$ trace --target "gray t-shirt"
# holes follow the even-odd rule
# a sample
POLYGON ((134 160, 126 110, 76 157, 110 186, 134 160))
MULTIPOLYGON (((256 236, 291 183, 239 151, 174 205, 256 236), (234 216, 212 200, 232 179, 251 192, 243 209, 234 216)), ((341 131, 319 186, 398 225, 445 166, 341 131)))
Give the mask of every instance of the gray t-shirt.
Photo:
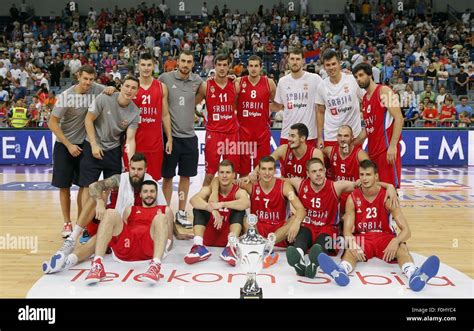
POLYGON ((186 81, 180 79, 178 71, 174 71, 161 74, 159 80, 167 86, 169 95, 168 100, 172 131, 172 136, 180 138, 189 138, 195 136, 194 125, 195 103, 195 96, 202 82, 201 76, 191 73, 186 81))
POLYGON ((89 91, 84 94, 77 93, 74 89, 76 85, 73 86, 58 95, 56 103, 51 114, 60 119, 60 127, 67 139, 73 144, 82 144, 86 136, 84 121, 89 107, 93 102, 97 96, 101 94, 105 88, 105 86, 95 83, 93 83, 90 88, 89 91))
POLYGON ((97 116, 96 120, 94 122, 96 141, 103 151, 108 151, 120 146, 120 137, 128 128, 137 129, 140 117, 140 111, 133 101, 130 102, 127 107, 122 107, 118 104, 118 100, 119 93, 117 92, 111 96, 101 95, 96 98, 94 103, 90 106, 88 111, 97 116))

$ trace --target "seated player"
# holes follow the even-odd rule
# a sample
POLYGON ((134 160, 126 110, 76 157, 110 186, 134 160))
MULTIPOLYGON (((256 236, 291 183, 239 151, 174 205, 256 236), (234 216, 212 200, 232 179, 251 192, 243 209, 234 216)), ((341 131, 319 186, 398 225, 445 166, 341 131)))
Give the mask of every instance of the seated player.
MULTIPOLYGON (((276 237, 275 245, 281 247, 287 247, 288 243, 292 243, 295 239, 306 213, 291 184, 275 176, 276 161, 270 156, 266 156, 259 161, 258 174, 259 180, 254 183, 242 180, 241 186, 250 196, 251 203, 250 208, 250 212, 258 217, 258 221, 256 228, 259 234, 266 238, 272 231, 276 237), (295 211, 293 215, 287 218, 288 204, 288 200, 295 211)), ((278 254, 274 252, 264 261, 264 267, 267 267, 277 262, 278 254)), ((248 225, 244 221, 244 230, 247 231, 248 225)))
POLYGON ((188 264, 192 264, 198 262, 203 261, 209 258, 211 254, 205 246, 225 247, 219 257, 234 267, 236 264, 236 258, 233 254, 228 244, 228 237, 230 232, 239 237, 241 232, 246 209, 250 206, 250 202, 247 193, 234 183, 235 175, 233 164, 228 160, 224 160, 219 164, 218 173, 218 197, 217 202, 209 203, 209 198, 212 192, 210 186, 204 186, 190 201, 193 207, 194 221, 193 232, 194 230, 194 244, 189 253, 184 257, 184 261, 188 264))
MULTIPOLYGON (((346 124, 339 127, 337 134, 337 145, 331 146, 326 146, 323 150, 324 154, 328 157, 330 165, 328 172, 328 178, 337 181, 343 180, 356 181, 359 179, 359 163, 364 160, 369 159, 367 153, 363 150, 361 145, 351 145, 353 134, 352 128, 346 124)), ((341 216, 344 214, 346 201, 349 194, 347 193, 342 193, 340 201, 340 210, 341 216)))
MULTIPOLYGON (((322 252, 329 253, 333 253, 337 252, 337 237, 339 234, 339 201, 342 194, 352 192, 359 183, 352 181, 342 180, 334 182, 326 178, 326 170, 322 160, 314 158, 307 162, 306 166, 308 178, 304 179, 298 178, 292 178, 288 180, 296 190, 299 198, 306 210, 306 216, 304 220, 293 245, 287 248, 286 254, 288 263, 295 269, 298 275, 313 278, 315 277, 319 264, 317 260, 318 255, 322 252), (305 261, 305 254, 309 249, 308 257, 305 261)), ((380 186, 387 188, 387 194, 384 199, 391 199, 390 201, 397 202, 397 193, 393 185, 383 183, 379 183, 380 186)))
POLYGON ((400 207, 391 207, 388 201, 384 202, 385 189, 377 185, 378 177, 377 165, 369 160, 365 160, 360 163, 359 173, 362 187, 354 191, 347 200, 344 228, 344 236, 347 248, 342 257, 342 261, 338 266, 326 253, 321 253, 318 258, 321 269, 335 280, 338 285, 345 286, 350 282, 349 273, 353 271, 357 263, 376 257, 390 263, 397 262, 409 280, 409 287, 414 291, 421 291, 428 281, 438 273, 440 262, 437 256, 431 256, 417 269, 405 243, 411 235, 407 221, 401 211, 400 207), (401 231, 397 236, 393 223, 393 218, 401 231))
MULTIPOLYGON (((312 158, 317 158, 324 159, 323 153, 319 150, 307 144, 306 142, 309 132, 307 126, 302 123, 296 123, 290 127, 288 139, 288 143, 280 146, 270 155, 276 160, 280 160, 281 177, 289 178, 294 177, 299 177, 304 178, 306 174, 305 166, 307 161, 312 158)), ((255 180, 259 170, 257 165, 249 177, 253 180, 255 180)))
POLYGON ((146 272, 140 275, 141 279, 152 283, 158 281, 159 270, 161 269, 161 261, 163 254, 171 248, 167 239, 168 230, 166 212, 167 206, 157 205, 157 184, 152 180, 147 180, 142 183, 140 192, 141 206, 133 206, 126 208, 122 220, 115 209, 108 209, 99 227, 99 231, 84 245, 78 245, 73 252, 67 256, 61 268, 54 270, 47 270, 49 274, 69 269, 78 263, 86 260, 95 252, 95 263, 100 257, 100 264, 92 265, 95 269, 91 271, 86 279, 87 283, 95 283, 104 277, 105 273, 103 268, 102 257, 107 247, 111 247, 116 257, 121 260, 128 261, 139 261, 152 259, 146 272))
MULTIPOLYGON (((76 244, 78 238, 87 226, 90 236, 94 235, 97 229, 97 225, 91 222, 99 223, 104 216, 107 208, 118 208, 120 216, 126 207, 134 204, 140 206, 141 202, 139 193, 140 187, 144 180, 152 179, 152 177, 146 173, 147 167, 147 162, 145 156, 141 153, 135 153, 130 160, 129 172, 124 173, 101 180, 90 185, 89 190, 90 196, 84 205, 72 233, 64 242, 61 248, 51 257, 49 261, 43 262, 42 268, 45 273, 56 272, 61 269, 67 256, 72 253, 76 244), (106 207, 106 202, 110 192, 110 202, 106 207)), ((166 215, 169 222, 169 240, 172 241, 173 237, 173 217, 171 209, 167 208, 166 215)), ((166 205, 166 201, 160 188, 158 188, 158 204, 162 205, 166 205)))

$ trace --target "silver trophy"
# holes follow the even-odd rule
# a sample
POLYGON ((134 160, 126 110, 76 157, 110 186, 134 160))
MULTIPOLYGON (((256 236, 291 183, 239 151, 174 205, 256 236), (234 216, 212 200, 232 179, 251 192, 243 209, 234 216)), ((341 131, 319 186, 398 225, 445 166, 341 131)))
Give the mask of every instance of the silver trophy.
POLYGON ((263 267, 263 262, 265 258, 271 254, 276 238, 275 233, 270 233, 267 239, 259 235, 255 227, 258 221, 257 216, 253 214, 249 214, 247 222, 249 226, 247 233, 238 238, 233 233, 229 234, 229 240, 230 248, 238 260, 243 270, 247 274, 247 278, 243 288, 241 288, 240 294, 240 298, 262 298, 262 289, 257 285, 256 277, 263 267))

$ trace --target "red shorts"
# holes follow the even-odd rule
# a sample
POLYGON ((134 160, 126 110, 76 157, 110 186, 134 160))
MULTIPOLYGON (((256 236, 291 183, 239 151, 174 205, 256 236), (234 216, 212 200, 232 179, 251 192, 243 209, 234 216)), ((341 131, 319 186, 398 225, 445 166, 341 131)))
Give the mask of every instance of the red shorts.
POLYGON ((222 156, 222 160, 227 159, 233 163, 235 172, 238 172, 238 168, 240 161, 240 157, 238 132, 232 133, 225 133, 210 131, 206 131, 205 150, 205 168, 206 174, 214 174, 218 171, 218 167, 222 156))
POLYGON ((316 226, 309 224, 303 223, 300 225, 310 230, 312 238, 312 243, 314 244, 317 238, 322 234, 326 234, 332 237, 332 238, 336 239, 339 233, 338 228, 337 226, 330 225, 320 226, 316 226))
POLYGON ((357 234, 354 236, 357 242, 364 252, 367 259, 368 260, 374 257, 376 257, 382 260, 384 255, 384 251, 390 242, 396 235, 389 233, 372 232, 372 233, 361 234, 357 234))
MULTIPOLYGON (((258 232, 262 237, 267 238, 270 233, 275 232, 280 228, 286 224, 286 222, 282 222, 274 224, 267 223, 263 222, 258 222, 256 226, 256 228, 258 232)), ((286 240, 282 240, 281 242, 277 243, 275 243, 275 246, 286 248, 288 246, 286 240)))
POLYGON ((255 168, 262 157, 271 155, 270 146, 271 134, 266 134, 260 137, 253 137, 249 136, 242 131, 239 134, 240 142, 252 142, 250 151, 255 153, 254 148, 256 144, 256 155, 251 155, 247 153, 248 149, 240 155, 239 175, 245 175, 250 174, 251 170, 255 168), (251 162, 251 158, 253 161, 253 167, 252 169, 251 162))
MULTIPOLYGON (((162 177, 162 166, 164 154, 164 152, 142 152, 145 156, 147 163, 147 173, 152 176, 154 180, 159 181, 162 177)), ((128 172, 128 157, 126 153, 124 151, 123 156, 123 160, 126 172, 127 170, 128 172)), ((137 150, 137 152, 141 152, 139 151, 137 150)))
MULTIPOLYGON (((306 142, 307 145, 311 146, 316 147, 316 143, 317 139, 307 139, 306 142)), ((280 146, 288 143, 288 139, 284 138, 280 138, 280 146)))
POLYGON ((205 246, 224 247, 227 245, 229 232, 230 232, 230 225, 228 221, 223 222, 221 227, 219 230, 214 227, 214 221, 212 216, 207 225, 204 234, 203 238, 203 242, 205 246))
MULTIPOLYGON (((141 225, 131 226, 124 223, 122 231, 118 236, 113 236, 109 244, 114 252, 115 256, 121 260, 128 261, 140 261, 152 259, 154 251, 154 243, 150 231, 153 219, 150 219, 148 225, 141 225)), ((159 206, 163 214, 165 213, 166 206, 159 206)))
POLYGON ((379 181, 391 184, 395 186, 395 188, 400 188, 401 172, 401 160, 400 151, 398 148, 398 152, 396 157, 395 164, 388 164, 387 159, 386 153, 382 153, 376 156, 369 155, 370 159, 378 166, 379 181))

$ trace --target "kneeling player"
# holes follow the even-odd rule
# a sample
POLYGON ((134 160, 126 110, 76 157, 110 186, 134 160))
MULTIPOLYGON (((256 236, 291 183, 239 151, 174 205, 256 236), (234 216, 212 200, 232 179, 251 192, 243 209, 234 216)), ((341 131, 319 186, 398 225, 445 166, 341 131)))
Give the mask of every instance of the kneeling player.
MULTIPOLYGON (((299 198, 306 210, 307 214, 297 235, 293 246, 288 247, 286 253, 288 262, 296 271, 298 275, 313 278, 315 277, 319 264, 317 260, 318 255, 322 252, 333 253, 337 252, 337 245, 336 241, 339 234, 338 228, 339 218, 339 201, 343 193, 351 193, 359 183, 343 180, 334 182, 326 178, 326 171, 323 161, 314 157, 308 161, 306 165, 308 178, 304 179, 298 178, 292 178, 288 180, 297 190, 299 198), (309 261, 305 261, 304 254, 308 251, 309 261)), ((378 184, 387 189, 388 196, 384 197, 392 200, 397 199, 397 193, 395 189, 392 185, 383 183, 378 184)))
POLYGON ((389 263, 396 259, 403 272, 409 280, 409 287, 414 291, 421 291, 428 281, 438 273, 440 261, 438 257, 430 256, 420 268, 416 268, 406 245, 411 233, 407 222, 399 207, 395 208, 389 206, 389 202, 384 202, 385 190, 377 185, 378 177, 377 166, 370 159, 360 162, 359 173, 362 187, 356 190, 349 196, 346 206, 346 218, 344 224, 344 235, 348 249, 343 253, 342 262, 338 265, 325 253, 320 254, 318 258, 319 263, 324 272, 329 275, 341 286, 345 286, 350 282, 349 274, 355 267, 357 262, 366 261, 373 257, 377 257, 389 263), (400 230, 400 234, 396 234, 392 221, 392 216, 400 230))
POLYGON ((111 209, 107 210, 104 218, 99 225, 97 235, 86 244, 91 245, 95 244, 95 256, 92 262, 91 268, 85 280, 89 284, 97 283, 106 277, 106 273, 103 263, 103 257, 109 245, 113 252, 118 259, 126 261, 141 261, 151 259, 150 264, 144 273, 140 275, 140 279, 147 282, 154 283, 158 281, 161 268, 161 260, 165 251, 168 237, 168 226, 165 214, 166 214, 167 205, 157 205, 157 192, 158 188, 156 182, 151 180, 147 180, 143 182, 140 194, 142 201, 142 206, 133 206, 126 209, 121 220, 119 215, 115 209, 111 209))
POLYGON ((184 261, 189 264, 203 261, 209 258, 211 254, 205 246, 210 246, 225 247, 219 257, 234 267, 236 264, 236 258, 233 254, 228 244, 228 236, 231 231, 236 237, 240 236, 241 231, 246 208, 250 206, 249 198, 246 192, 233 183, 235 177, 235 173, 233 165, 229 160, 224 160, 219 164, 218 175, 218 202, 212 203, 208 202, 212 192, 211 187, 205 186, 190 201, 193 207, 194 221, 194 244, 191 249, 190 253, 185 256, 184 261))

